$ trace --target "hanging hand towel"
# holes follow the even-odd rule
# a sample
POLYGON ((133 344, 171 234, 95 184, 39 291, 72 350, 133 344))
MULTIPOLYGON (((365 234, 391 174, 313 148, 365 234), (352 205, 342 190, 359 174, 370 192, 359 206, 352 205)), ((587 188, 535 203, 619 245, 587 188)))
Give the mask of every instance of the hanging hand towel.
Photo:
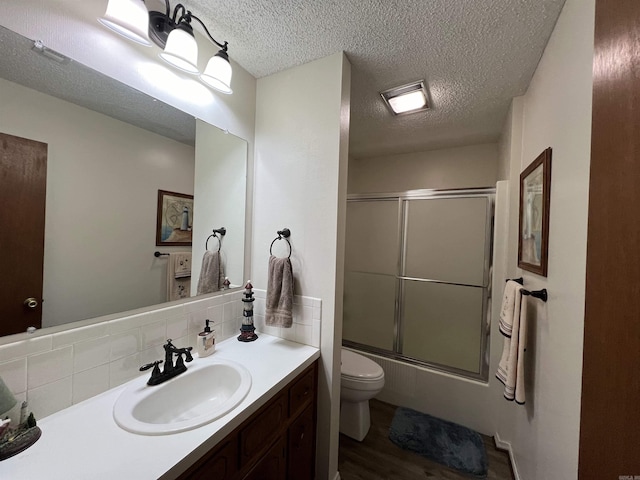
POLYGON ((288 328, 292 327, 293 285, 294 280, 291 263, 289 258, 279 258, 271 255, 269 259, 268 276, 268 281, 266 297, 266 310, 265 321, 266 325, 288 328))
POLYGON ((197 295, 206 294, 216 292, 221 290, 224 282, 224 272, 222 266, 220 253, 218 252, 205 251, 203 258, 202 266, 199 280, 197 288, 197 295))
POLYGON ((520 404, 525 404, 524 381, 524 350, 526 346, 526 322, 527 296, 522 295, 523 287, 516 282, 509 281, 506 286, 500 318, 500 330, 504 337, 503 351, 496 376, 505 386, 504 395, 507 400, 514 400, 520 404))
POLYGON ((171 301, 189 297, 191 288, 190 268, 191 260, 191 253, 187 252, 178 252, 176 253, 170 253, 167 265, 167 301, 171 301), (183 276, 187 265, 189 269, 189 275, 183 276))

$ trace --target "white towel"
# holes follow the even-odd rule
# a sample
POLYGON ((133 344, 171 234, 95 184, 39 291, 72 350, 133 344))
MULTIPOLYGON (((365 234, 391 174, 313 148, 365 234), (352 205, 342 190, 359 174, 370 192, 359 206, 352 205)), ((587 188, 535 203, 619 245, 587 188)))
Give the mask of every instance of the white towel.
POLYGON ((178 252, 176 253, 170 253, 167 265, 167 301, 171 301, 189 297, 191 288, 190 268, 191 260, 191 253, 187 252, 178 252), (186 269, 188 266, 188 275, 186 275, 186 269))
POLYGON ((225 277, 220 254, 218 252, 204 251, 202 266, 197 288, 197 295, 207 294, 220 291, 222 289, 225 277))
POLYGON ((515 282, 509 281, 506 286, 500 318, 500 330, 504 337, 503 353, 495 376, 505 385, 504 395, 507 400, 514 400, 520 404, 525 404, 524 375, 524 351, 526 347, 526 336, 527 296, 522 295, 522 286, 515 282))
POLYGON ((175 279, 189 277, 191 276, 191 253, 187 252, 183 252, 181 253, 177 253, 170 257, 170 261, 173 261, 174 273, 175 279))

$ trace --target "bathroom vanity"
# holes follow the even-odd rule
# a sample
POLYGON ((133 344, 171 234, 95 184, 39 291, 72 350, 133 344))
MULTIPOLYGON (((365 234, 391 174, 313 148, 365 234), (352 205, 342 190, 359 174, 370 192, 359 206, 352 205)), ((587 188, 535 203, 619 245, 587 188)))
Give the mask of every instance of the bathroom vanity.
POLYGON ((29 449, 0 463, 0 477, 15 480, 42 478, 49 480, 130 478, 135 479, 198 479, 205 478, 249 480, 269 478, 313 478, 315 450, 315 428, 318 349, 261 333, 258 342, 242 343, 232 338, 218 344, 215 354, 202 359, 196 357, 191 364, 228 360, 243 364, 251 374, 252 383, 249 392, 236 408, 220 418, 192 430, 163 435, 143 435, 128 432, 117 425, 113 417, 113 406, 129 384, 115 388, 38 421, 43 436, 29 449))

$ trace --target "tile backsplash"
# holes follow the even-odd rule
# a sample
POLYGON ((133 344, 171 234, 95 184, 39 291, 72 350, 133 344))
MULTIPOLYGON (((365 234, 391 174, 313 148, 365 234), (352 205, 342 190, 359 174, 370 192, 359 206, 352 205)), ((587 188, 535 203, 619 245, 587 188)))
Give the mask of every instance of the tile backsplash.
MULTIPOLYGON (((114 319, 91 325, 24 340, 0 346, 0 376, 19 401, 28 400, 30 411, 39 419, 122 384, 140 375, 149 375, 138 370, 141 365, 164 358, 163 343, 170 337, 178 347, 195 346, 195 339, 208 318, 219 342, 238 335, 242 320, 242 290, 219 296, 196 299, 190 302, 114 319)), ((266 326, 264 322, 265 306, 265 290, 254 289, 254 322, 258 334, 264 333, 300 343, 320 347, 321 299, 294 296, 294 325, 288 329, 266 326)))

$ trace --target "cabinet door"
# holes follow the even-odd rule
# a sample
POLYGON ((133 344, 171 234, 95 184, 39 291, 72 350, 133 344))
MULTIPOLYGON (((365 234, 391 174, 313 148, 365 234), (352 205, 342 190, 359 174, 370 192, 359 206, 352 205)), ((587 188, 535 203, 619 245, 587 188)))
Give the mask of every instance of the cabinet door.
POLYGON ((313 412, 313 405, 309 405, 296 421, 290 426, 288 434, 288 479, 297 480, 313 480, 315 472, 315 428, 313 412))
POLYGON ((234 435, 231 440, 220 448, 207 459, 192 473, 186 476, 180 477, 181 479, 196 480, 229 480, 233 478, 237 471, 238 458, 237 451, 237 437, 234 435))
POLYGON ((259 455, 263 449, 268 444, 285 429, 288 417, 288 397, 287 392, 283 392, 272 403, 267 405, 265 409, 261 410, 257 415, 240 433, 240 452, 241 466, 245 466, 259 455))
POLYGON ((286 477, 286 443, 284 435, 275 443, 253 468, 242 480, 284 480, 286 477))

